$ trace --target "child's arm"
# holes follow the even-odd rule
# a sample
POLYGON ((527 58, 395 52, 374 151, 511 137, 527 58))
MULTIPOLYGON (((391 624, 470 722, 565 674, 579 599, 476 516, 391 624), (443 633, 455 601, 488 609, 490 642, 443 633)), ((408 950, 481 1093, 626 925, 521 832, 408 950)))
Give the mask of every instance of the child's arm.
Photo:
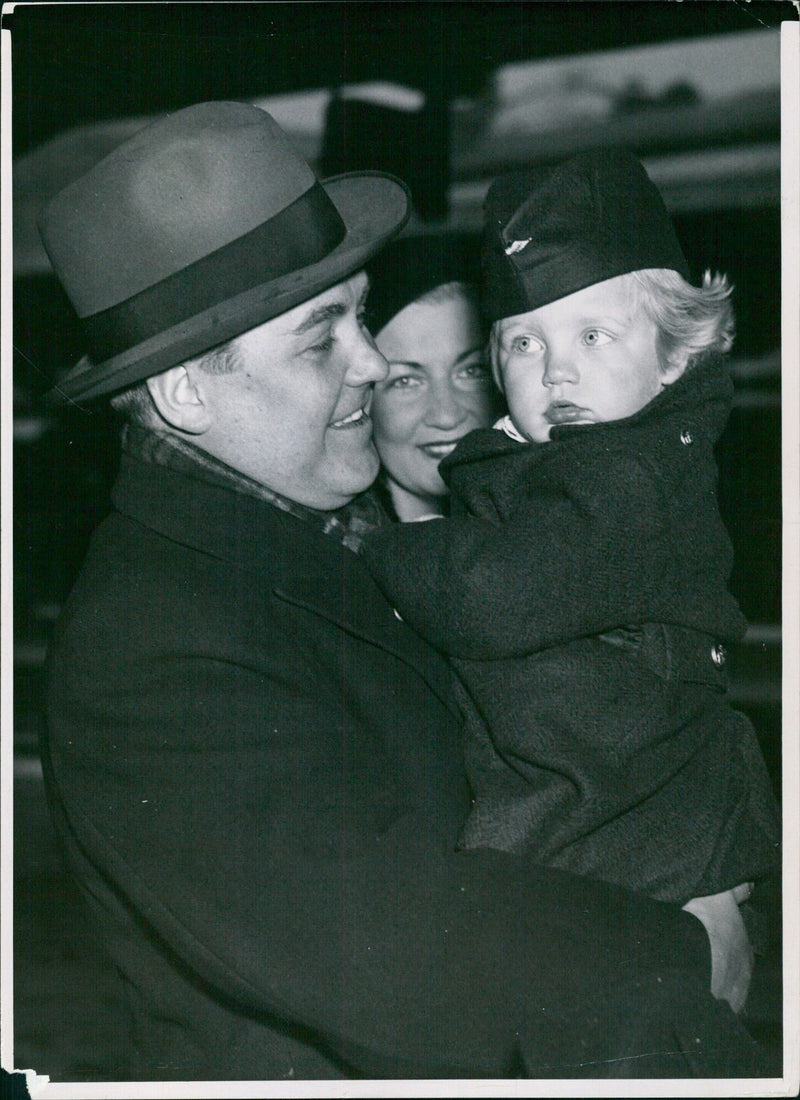
POLYGON ((674 502, 651 470, 628 455, 608 455, 606 477, 583 482, 578 476, 548 487, 547 492, 525 498, 510 519, 502 525, 470 515, 420 524, 391 525, 366 538, 363 553, 374 578, 403 618, 437 647, 457 657, 480 659, 520 655, 578 637, 657 617, 660 593, 673 602, 675 592, 686 593, 686 606, 692 607, 692 584, 704 595, 708 563, 698 559, 695 540, 685 538, 690 517, 676 517, 674 502))

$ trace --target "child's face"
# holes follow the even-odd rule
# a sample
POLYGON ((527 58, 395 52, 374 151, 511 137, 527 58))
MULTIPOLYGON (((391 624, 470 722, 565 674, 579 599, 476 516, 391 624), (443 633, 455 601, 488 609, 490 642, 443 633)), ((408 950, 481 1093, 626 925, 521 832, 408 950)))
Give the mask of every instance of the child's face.
POLYGON ((683 371, 683 365, 663 370, 657 354, 657 327, 637 304, 628 276, 623 275, 591 286, 535 310, 498 321, 494 335, 493 352, 512 418, 520 431, 535 443, 548 441, 553 424, 585 424, 622 419, 640 410, 667 384, 674 381, 683 371))

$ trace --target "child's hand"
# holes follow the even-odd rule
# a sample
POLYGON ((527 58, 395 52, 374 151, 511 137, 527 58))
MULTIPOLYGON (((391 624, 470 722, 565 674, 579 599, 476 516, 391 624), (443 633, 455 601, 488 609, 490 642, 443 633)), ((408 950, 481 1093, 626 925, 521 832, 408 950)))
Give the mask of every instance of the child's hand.
POLYGON ((711 993, 715 998, 727 1001, 735 1012, 740 1012, 745 1005, 753 969, 753 954, 746 929, 738 907, 738 900, 750 893, 746 889, 747 883, 739 887, 717 894, 692 899, 682 907, 700 919, 706 930, 711 944, 712 964, 711 993))

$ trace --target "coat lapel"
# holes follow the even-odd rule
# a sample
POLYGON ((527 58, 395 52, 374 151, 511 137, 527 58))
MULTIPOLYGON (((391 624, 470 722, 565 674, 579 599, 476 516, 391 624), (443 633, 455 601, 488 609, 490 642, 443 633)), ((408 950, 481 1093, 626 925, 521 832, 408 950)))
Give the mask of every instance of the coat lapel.
POLYGON ((325 618, 352 635, 384 649, 413 667, 445 704, 454 707, 447 662, 398 619, 357 555, 305 522, 262 501, 172 469, 124 456, 113 498, 118 510, 171 540, 229 562, 231 566, 257 572, 276 597, 325 618))
MULTIPOLYGON (((449 668, 445 660, 398 618, 358 556, 319 533, 309 529, 305 543, 306 553, 283 571, 272 587, 276 597, 325 618, 350 634, 386 650, 415 669, 443 702, 450 707, 454 707, 449 668), (316 544, 315 553, 309 545, 312 541, 316 544)), ((303 524, 292 517, 286 518, 296 524, 303 524)))

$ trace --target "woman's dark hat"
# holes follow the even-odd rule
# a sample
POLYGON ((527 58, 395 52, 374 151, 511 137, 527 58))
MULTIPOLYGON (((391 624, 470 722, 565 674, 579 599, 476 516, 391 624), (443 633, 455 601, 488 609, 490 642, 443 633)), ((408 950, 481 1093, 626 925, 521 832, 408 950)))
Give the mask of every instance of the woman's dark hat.
POLYGON ((660 194, 635 156, 620 150, 596 150, 558 164, 511 174, 494 182, 486 196, 482 254, 485 312, 489 322, 531 311, 594 284, 638 269, 663 268, 675 270, 688 279, 688 266, 660 194))
POLYGON ((443 234, 402 237, 392 242, 375 257, 367 266, 371 281, 367 304, 367 322, 373 334, 377 335, 386 324, 404 308, 439 286, 454 282, 462 282, 473 286, 477 292, 480 276, 479 249, 477 240, 465 234, 447 233, 443 234))
POLYGON ((407 222, 411 197, 402 181, 382 173, 351 173, 320 182, 272 118, 262 109, 241 103, 209 102, 186 108, 149 125, 49 201, 39 218, 40 233, 55 271, 80 318, 90 351, 52 392, 55 399, 86 399, 113 392, 201 353, 291 309, 354 273, 407 222))

